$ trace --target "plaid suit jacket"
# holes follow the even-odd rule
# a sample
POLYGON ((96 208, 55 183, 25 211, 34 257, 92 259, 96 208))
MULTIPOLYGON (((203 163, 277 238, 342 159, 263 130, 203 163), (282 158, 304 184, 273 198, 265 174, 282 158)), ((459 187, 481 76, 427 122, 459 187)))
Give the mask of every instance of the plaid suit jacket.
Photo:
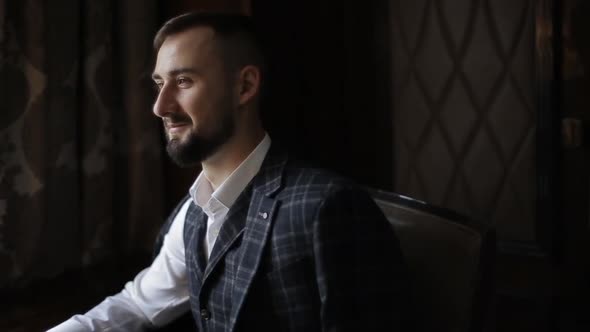
MULTIPOLYGON (((207 217, 198 206, 191 204, 185 221, 184 236, 187 269, 189 276, 191 310, 199 331, 331 331, 408 331, 408 280, 398 241, 389 223, 367 193, 359 189, 351 182, 322 170, 304 166, 272 146, 259 172, 232 206, 207 263, 203 247, 207 217)), ((167 232, 168 223, 161 234, 167 232)))

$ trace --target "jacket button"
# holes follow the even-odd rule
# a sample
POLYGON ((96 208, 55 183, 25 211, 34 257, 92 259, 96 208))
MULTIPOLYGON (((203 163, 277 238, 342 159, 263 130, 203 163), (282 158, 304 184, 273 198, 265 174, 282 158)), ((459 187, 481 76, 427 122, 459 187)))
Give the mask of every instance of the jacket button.
POLYGON ((200 310, 200 314, 203 319, 205 320, 209 320, 211 316, 211 315, 210 311, 205 308, 204 308, 200 310))

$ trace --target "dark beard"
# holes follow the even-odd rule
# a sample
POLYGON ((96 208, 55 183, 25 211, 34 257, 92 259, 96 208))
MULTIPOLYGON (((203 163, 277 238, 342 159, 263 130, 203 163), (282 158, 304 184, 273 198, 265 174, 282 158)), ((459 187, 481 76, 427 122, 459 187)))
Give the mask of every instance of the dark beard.
POLYGON ((175 163, 181 167, 190 167, 195 166, 208 158, 217 152, 221 146, 227 142, 233 135, 235 130, 235 125, 232 118, 231 113, 227 112, 212 135, 208 137, 198 135, 191 131, 185 141, 183 142, 176 138, 172 139, 168 139, 168 143, 166 149, 168 154, 175 163))

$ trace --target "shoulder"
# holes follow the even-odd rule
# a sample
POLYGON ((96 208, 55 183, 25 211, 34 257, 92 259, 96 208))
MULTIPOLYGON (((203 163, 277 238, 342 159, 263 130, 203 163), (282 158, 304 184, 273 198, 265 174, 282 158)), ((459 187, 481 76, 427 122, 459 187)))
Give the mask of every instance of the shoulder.
POLYGON ((339 188, 352 188, 357 186, 353 181, 334 172, 329 170, 298 161, 293 161, 286 165, 283 172, 282 194, 303 194, 317 196, 323 196, 339 188))
POLYGON ((299 161, 289 162, 284 168, 282 188, 277 198, 283 202, 292 205, 302 205, 319 207, 328 202, 336 203, 349 200, 354 197, 360 197, 364 196, 368 197, 368 193, 352 180, 329 170, 318 167, 299 161))
POLYGON ((275 241, 289 239, 296 243, 304 242, 309 246, 305 248, 312 248, 314 239, 319 234, 328 234, 335 228, 340 229, 338 234, 352 234, 356 231, 356 227, 365 218, 379 219, 377 208, 367 192, 360 186, 350 179, 325 169, 298 162, 292 162, 286 164, 283 170, 281 187, 276 193, 277 209, 275 213, 272 235, 275 241))

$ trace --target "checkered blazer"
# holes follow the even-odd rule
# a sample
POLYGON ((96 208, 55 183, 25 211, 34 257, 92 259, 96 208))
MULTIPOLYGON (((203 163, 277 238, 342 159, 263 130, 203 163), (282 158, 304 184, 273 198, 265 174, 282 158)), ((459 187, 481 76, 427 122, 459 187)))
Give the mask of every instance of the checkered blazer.
MULTIPOLYGON (((249 332, 266 331, 408 331, 407 309, 408 305, 406 273, 398 241, 390 225, 369 195, 348 181, 322 170, 303 166, 272 146, 259 172, 232 206, 207 263, 203 246, 207 217, 200 208, 192 203, 188 210, 184 230, 185 256, 189 277, 191 310, 199 331, 245 331, 249 332)), ((167 231, 168 223, 163 227, 162 236, 167 231)))

